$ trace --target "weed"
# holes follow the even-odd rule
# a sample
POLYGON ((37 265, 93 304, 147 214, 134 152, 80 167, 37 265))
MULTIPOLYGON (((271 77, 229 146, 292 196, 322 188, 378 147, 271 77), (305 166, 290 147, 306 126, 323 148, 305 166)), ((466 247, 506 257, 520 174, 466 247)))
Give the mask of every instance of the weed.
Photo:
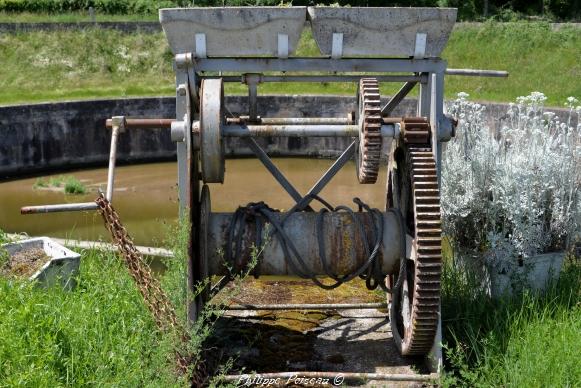
POLYGON ((33 186, 34 189, 44 188, 48 187, 49 184, 45 179, 41 178, 37 178, 33 186))
POLYGON ((87 188, 83 183, 73 176, 66 176, 60 175, 52 177, 47 180, 43 178, 38 178, 35 182, 33 186, 34 189, 53 188, 62 188, 66 194, 87 194, 87 188))
POLYGON ((64 188, 65 193, 70 194, 85 194, 87 191, 86 187, 82 184, 79 180, 72 176, 70 176, 65 179, 64 188))

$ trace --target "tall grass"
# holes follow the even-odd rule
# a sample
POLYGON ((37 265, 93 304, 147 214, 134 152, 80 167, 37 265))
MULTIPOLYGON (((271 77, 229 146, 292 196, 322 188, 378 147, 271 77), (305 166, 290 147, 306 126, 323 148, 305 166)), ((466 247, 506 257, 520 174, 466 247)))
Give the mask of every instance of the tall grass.
POLYGON ((181 386, 169 363, 174 345, 169 340, 159 336, 152 319, 126 270, 113 254, 87 251, 83 255, 78 285, 74 292, 65 292, 55 287, 47 290, 38 288, 24 280, 7 280, 0 277, 0 339, 0 386, 26 386, 35 387, 103 385, 118 386, 181 386))
POLYGON ((508 300, 492 300, 479 288, 480 280, 454 266, 452 262, 447 263, 443 276, 443 295, 442 308, 446 362, 443 386, 464 386, 487 387, 491 386, 532 387, 576 387, 581 379, 581 370, 578 365, 581 342, 581 263, 569 261, 559 281, 551 286, 544 295, 525 293, 508 300))

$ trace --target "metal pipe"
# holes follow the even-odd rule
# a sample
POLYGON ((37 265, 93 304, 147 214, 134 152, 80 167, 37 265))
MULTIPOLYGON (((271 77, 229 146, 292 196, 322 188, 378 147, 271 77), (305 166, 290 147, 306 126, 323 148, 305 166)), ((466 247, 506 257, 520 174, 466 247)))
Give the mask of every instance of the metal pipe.
POLYGON ((342 385, 345 380, 362 380, 367 381, 369 380, 415 382, 432 382, 439 379, 439 374, 433 373, 425 375, 415 374, 396 374, 374 373, 342 372, 333 371, 327 372, 297 371, 295 372, 281 372, 253 374, 229 375, 223 376, 221 379, 226 382, 236 382, 241 385, 265 385, 267 381, 272 383, 272 385, 284 386, 295 383, 300 383, 300 385, 316 385, 318 379, 330 379, 329 384, 342 385), (254 383, 255 379, 260 379, 260 382, 254 383))
POLYGON ((225 306, 223 310, 321 310, 332 309, 336 310, 347 309, 375 309, 388 308, 386 303, 381 302, 379 303, 342 303, 334 304, 330 303, 314 304, 275 304, 253 305, 248 304, 242 305, 235 305, 225 306))
MULTIPOLYGON (((282 75, 274 76, 262 75, 260 79, 261 83, 270 82, 324 82, 328 83, 337 82, 359 82, 360 78, 371 77, 377 78, 379 82, 421 82, 421 76, 417 75, 383 75, 379 74, 373 75, 367 74, 365 75, 282 75)), ((223 82, 244 82, 244 75, 239 76, 222 76, 223 82)), ((217 78, 214 76, 209 77, 202 77, 205 78, 217 78)))
MULTIPOLYGON (((177 119, 161 118, 135 118, 131 119, 125 119, 125 127, 128 128, 158 129, 158 128, 165 129, 170 129, 172 121, 173 123, 177 119)), ((111 129, 113 126, 113 119, 106 119, 106 128, 111 129)))
POLYGON ((223 126, 221 134, 225 137, 267 137, 271 136, 298 137, 356 137, 359 133, 359 127, 356 125, 255 125, 231 124, 223 126))
MULTIPOLYGON (((316 212, 296 212, 291 214, 279 213, 275 215, 279 223, 285 218, 284 230, 288 240, 292 242, 308 268, 299 268, 303 272, 318 276, 327 275, 319 253, 319 238, 321 238, 325 248, 328 267, 333 273, 341 275, 348 274, 361 267, 368 258, 362 238, 372 238, 360 235, 359 222, 364 225, 365 230, 373 230, 373 216, 367 212, 355 212, 356 222, 345 212, 327 212, 322 217, 322 230, 318 229, 317 219, 320 215, 316 212)), ((208 266, 210 275, 228 275, 231 267, 236 271, 243 271, 251 261, 257 239, 255 219, 247 219, 245 224, 237 226, 236 233, 241 235, 240 248, 233 256, 234 263, 226 263, 223 252, 227 252, 234 213, 211 213, 208 222, 207 248, 203 251, 208 252, 208 266)), ((267 223, 262 229, 260 238, 263 242, 261 258, 258 262, 256 270, 261 275, 297 276, 287 261, 295 259, 287 257, 283 248, 276 236, 270 237, 274 227, 267 223)), ((383 235, 378 259, 385 275, 395 272, 401 251, 400 221, 394 212, 384 212, 383 217, 383 235)), ((233 241, 231 250, 238 242, 233 241)))
MULTIPOLYGON (((286 118, 265 118, 257 117, 256 121, 251 123, 256 125, 260 124, 261 125, 344 125, 353 124, 353 120, 351 120, 347 117, 331 117, 327 118, 323 117, 319 118, 320 117, 286 118)), ((227 118, 226 123, 229 124, 238 124, 250 121, 249 116, 239 116, 241 117, 227 118)))
POLYGON ((59 212, 76 211, 83 211, 96 210, 99 208, 95 202, 88 202, 86 203, 60 204, 54 205, 48 205, 32 206, 22 207, 20 211, 24 215, 30 214, 47 213, 59 212))
POLYGON ((106 195, 106 199, 111 203, 113 193, 114 185, 115 169, 116 161, 117 145, 119 132, 124 129, 124 118, 117 123, 114 117, 114 121, 111 138, 111 142, 109 160, 108 173, 106 195))
POLYGON ((452 69, 448 68, 445 72, 446 75, 468 76, 483 77, 508 77, 509 73, 506 71, 491 70, 471 69, 452 69))

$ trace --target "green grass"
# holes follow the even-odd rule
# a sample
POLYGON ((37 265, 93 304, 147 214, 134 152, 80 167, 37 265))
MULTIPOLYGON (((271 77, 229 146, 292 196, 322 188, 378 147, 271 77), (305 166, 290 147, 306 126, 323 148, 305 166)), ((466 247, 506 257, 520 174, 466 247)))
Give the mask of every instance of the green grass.
POLYGON ((581 267, 578 262, 568 264, 558 283, 553 285, 546 294, 541 296, 528 293, 510 300, 494 301, 475 289, 479 279, 473 279, 448 265, 444 273, 442 309, 446 360, 444 386, 463 386, 486 387, 494 386, 515 387, 577 387, 581 379, 581 370, 578 366, 578 353, 581 348, 581 267))
MULTIPOLYGON (((0 37, 0 67, 3 71, 0 81, 0 104, 7 104, 59 100, 138 96, 170 95, 174 93, 174 73, 171 65, 172 57, 162 33, 138 33, 126 34, 112 30, 89 29, 82 31, 65 31, 4 34, 0 37)), ((443 55, 451 68, 477 68, 507 70, 512 74, 508 79, 488 78, 446 77, 446 96, 451 99, 460 91, 468 92, 473 100, 514 101, 515 97, 528 94, 532 91, 541 91, 548 96, 547 105, 562 106, 568 96, 581 97, 581 85, 578 81, 581 71, 581 35, 578 29, 564 28, 554 32, 547 23, 517 23, 497 24, 489 23, 482 26, 465 25, 454 30, 449 44, 443 55)), ((330 94, 355 95, 356 87, 353 83, 297 84, 265 84, 258 87, 261 94, 330 94)), ((319 53, 308 31, 299 43, 298 55, 315 56, 319 53)), ((246 94, 245 86, 238 84, 228 84, 225 92, 232 94, 246 94)), ((381 93, 388 95, 396 91, 400 85, 381 84, 381 93)))
POLYGON ((46 290, 38 288, 24 281, 0 279, 0 292, 2 298, 0 312, 0 386, 26 386, 35 387, 103 385, 114 386, 179 386, 168 363, 172 353, 172 344, 159 337, 153 321, 132 281, 118 259, 108 254, 89 252, 83 254, 79 284, 74 292, 64 292, 57 288, 46 290))
MULTIPOLYGON (((54 23, 77 22, 91 22, 88 11, 85 12, 53 13, 38 13, 24 12, 20 13, 4 12, 0 12, 0 23, 54 23)), ((97 12, 95 18, 97 22, 139 21, 158 21, 159 19, 158 14, 128 14, 122 15, 108 14, 104 14, 97 12)))

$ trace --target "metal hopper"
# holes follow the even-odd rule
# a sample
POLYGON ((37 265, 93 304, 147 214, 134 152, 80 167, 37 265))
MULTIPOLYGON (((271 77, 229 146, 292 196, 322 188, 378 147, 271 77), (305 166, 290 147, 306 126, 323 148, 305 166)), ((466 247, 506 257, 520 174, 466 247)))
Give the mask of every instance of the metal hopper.
POLYGON ((313 35, 322 54, 327 56, 342 57, 362 56, 385 57, 418 57, 423 58, 438 57, 444 48, 456 20, 457 10, 452 8, 366 8, 308 7, 308 14, 312 27, 313 35))
POLYGON ((229 57, 252 56, 268 56, 285 57, 294 53, 306 20, 306 7, 225 7, 221 8, 190 8, 160 9, 159 14, 161 24, 174 54, 187 53, 194 53, 199 57, 229 57))

